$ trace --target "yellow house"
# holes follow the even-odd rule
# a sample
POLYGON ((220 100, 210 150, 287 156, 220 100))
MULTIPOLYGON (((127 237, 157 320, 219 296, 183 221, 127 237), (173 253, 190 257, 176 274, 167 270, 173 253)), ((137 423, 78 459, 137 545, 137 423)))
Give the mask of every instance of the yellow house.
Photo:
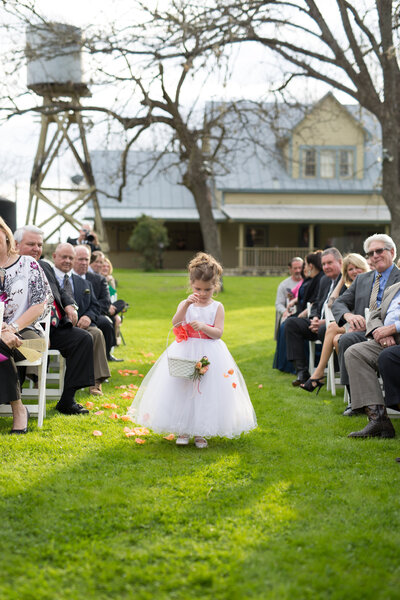
MULTIPOLYGON (((233 158, 228 175, 216 176, 214 182, 214 215, 220 229, 224 266, 242 272, 279 272, 285 269, 288 261, 293 255, 305 255, 310 249, 335 245, 343 252, 362 251, 362 240, 370 234, 381 231, 389 232, 390 214, 380 194, 380 165, 381 155, 380 130, 375 118, 357 105, 343 105, 329 93, 308 110, 284 107, 275 124, 265 130, 266 149, 263 157, 249 149, 249 157, 239 156, 233 158)), ((164 268, 183 268, 191 255, 202 247, 197 211, 190 193, 179 184, 179 172, 174 175, 154 175, 140 187, 128 181, 122 204, 116 203, 100 193, 101 209, 111 243, 111 259, 118 266, 134 266, 136 258, 126 245, 136 219, 144 213, 163 220, 168 229, 171 245, 164 255, 164 268)), ((112 185, 107 178, 106 160, 108 168, 118 157, 108 153, 94 153, 93 160, 97 187, 112 196, 112 185)), ((139 157, 144 165, 144 153, 134 153, 138 165, 139 157)))

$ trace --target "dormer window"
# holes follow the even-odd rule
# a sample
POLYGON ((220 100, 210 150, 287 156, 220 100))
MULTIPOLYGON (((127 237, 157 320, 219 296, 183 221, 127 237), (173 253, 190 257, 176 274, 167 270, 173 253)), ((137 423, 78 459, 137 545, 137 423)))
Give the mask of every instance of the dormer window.
POLYGON ((328 179, 339 178, 344 179, 353 178, 354 174, 354 149, 314 147, 303 148, 301 152, 303 178, 318 178, 328 179))

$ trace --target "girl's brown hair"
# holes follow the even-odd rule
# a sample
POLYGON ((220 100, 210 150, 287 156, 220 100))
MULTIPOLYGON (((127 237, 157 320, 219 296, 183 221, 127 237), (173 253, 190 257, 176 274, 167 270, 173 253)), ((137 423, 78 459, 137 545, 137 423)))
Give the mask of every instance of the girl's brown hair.
POLYGON ((223 270, 222 267, 216 259, 209 254, 200 251, 189 263, 188 267, 190 282, 192 283, 197 280, 206 281, 206 282, 210 281, 215 286, 217 292, 221 287, 221 278, 223 270))

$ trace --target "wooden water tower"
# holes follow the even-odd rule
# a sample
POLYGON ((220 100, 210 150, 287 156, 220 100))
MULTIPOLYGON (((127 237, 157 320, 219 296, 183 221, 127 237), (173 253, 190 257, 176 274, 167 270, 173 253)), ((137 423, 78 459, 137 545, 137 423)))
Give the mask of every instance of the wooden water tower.
POLYGON ((44 239, 48 240, 64 223, 69 223, 79 230, 81 224, 74 215, 88 203, 92 201, 95 217, 94 228, 98 235, 103 251, 108 251, 106 234, 101 215, 85 132, 85 124, 82 115, 81 98, 91 96, 89 89, 82 79, 82 65, 81 60, 82 34, 79 28, 61 23, 48 23, 29 26, 26 35, 27 87, 43 98, 41 110, 41 129, 31 177, 29 202, 26 223, 32 223, 41 228, 51 223, 51 227, 46 227, 50 232, 44 239), (74 165, 74 175, 68 179, 67 184, 60 181, 60 163, 70 165, 63 170, 63 174, 74 165))

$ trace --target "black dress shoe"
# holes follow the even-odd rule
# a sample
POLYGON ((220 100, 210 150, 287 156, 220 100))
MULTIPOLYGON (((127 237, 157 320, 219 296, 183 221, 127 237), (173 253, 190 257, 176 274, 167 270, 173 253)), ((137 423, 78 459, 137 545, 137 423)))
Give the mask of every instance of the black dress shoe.
POLYGON ((112 355, 108 355, 110 356, 107 356, 107 361, 112 362, 123 362, 124 359, 119 359, 112 355))
POLYGON ((65 406, 57 404, 56 408, 60 413, 68 415, 73 415, 88 414, 89 410, 85 409, 82 405, 74 402, 73 404, 69 406, 65 406))
POLYGON ((8 433, 13 434, 27 434, 28 430, 28 423, 30 415, 29 411, 25 406, 26 410, 27 418, 27 423, 25 428, 21 429, 13 429, 8 433))
POLYGON ((356 409, 353 410, 351 406, 350 404, 342 414, 342 416, 352 417, 356 416, 365 415, 365 411, 364 408, 356 409))

